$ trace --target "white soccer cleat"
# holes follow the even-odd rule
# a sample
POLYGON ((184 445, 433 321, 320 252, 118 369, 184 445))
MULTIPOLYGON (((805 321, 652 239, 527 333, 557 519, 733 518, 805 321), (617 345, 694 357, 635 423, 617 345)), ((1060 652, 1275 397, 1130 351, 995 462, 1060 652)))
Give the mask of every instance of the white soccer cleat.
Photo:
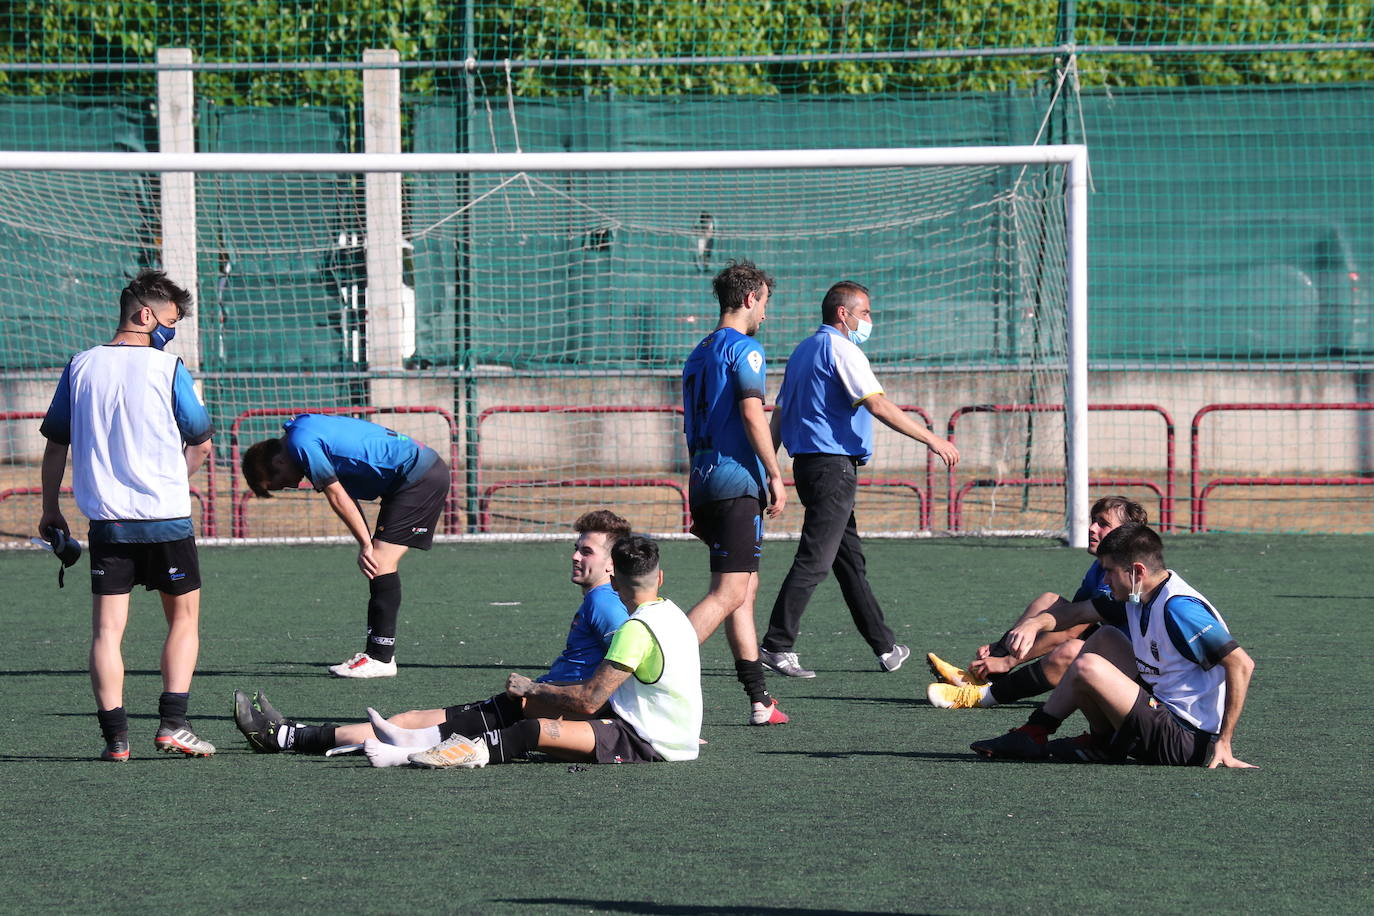
POLYGON ((346 678, 370 678, 393 677, 397 675, 397 666, 395 660, 388 662, 379 662, 365 653, 358 653, 346 661, 336 665, 329 666, 328 670, 335 676, 346 678))
POLYGON ((393 767, 410 765, 410 756, 424 749, 415 747, 404 747, 387 744, 374 738, 368 738, 363 745, 363 750, 372 767, 393 767))
POLYGON ((489 750, 483 738, 470 739, 456 733, 437 745, 417 753, 413 751, 408 758, 410 763, 421 768, 480 768, 486 766, 490 758, 489 750))

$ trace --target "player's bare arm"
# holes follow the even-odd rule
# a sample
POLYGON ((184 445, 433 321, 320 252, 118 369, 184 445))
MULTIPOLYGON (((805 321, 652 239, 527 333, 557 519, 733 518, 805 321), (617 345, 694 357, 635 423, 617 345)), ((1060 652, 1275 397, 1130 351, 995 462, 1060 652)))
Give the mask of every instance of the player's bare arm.
POLYGON ((189 475, 193 475, 201 468, 212 452, 212 440, 208 439, 199 444, 185 446, 184 455, 189 475))
POLYGON ((786 502, 786 494, 774 444, 774 436, 761 399, 750 397, 739 401, 740 412, 746 434, 756 454, 764 466, 769 494, 769 504, 766 510, 767 517, 776 518, 781 514, 786 502))
POLYGON ((374 578, 377 573, 377 565, 372 555, 371 536, 362 513, 355 500, 350 496, 337 480, 324 487, 323 491, 331 508, 344 524, 360 546, 358 561, 359 569, 369 578, 374 578))
POLYGON ((1040 633, 1063 630, 1076 625, 1102 621, 1091 600, 1053 606, 1013 627, 1003 638, 1003 643, 1012 657, 1019 660, 1028 656, 1040 633))
POLYGON ((539 701, 546 706, 572 718, 589 718, 600 710, 619 686, 632 674, 632 670, 605 659, 587 681, 565 685, 559 685, 537 682, 523 675, 513 673, 508 676, 507 693, 513 697, 539 701))
POLYGON ((1254 668, 1253 659, 1241 647, 1236 647, 1219 662, 1225 671, 1226 685, 1226 696, 1220 730, 1209 769, 1221 767, 1232 768, 1258 768, 1235 757, 1232 750, 1234 732, 1243 708, 1254 668))
POLYGON ((45 532, 50 528, 56 528, 70 536, 70 530, 59 506, 59 498, 66 467, 69 447, 49 440, 46 445, 41 469, 42 509, 38 529, 40 536, 46 537, 45 532))
POLYGON ((958 464, 960 456, 958 450, 952 443, 932 432, 925 426, 915 421, 904 411, 880 392, 865 398, 863 403, 876 419, 895 431, 924 444, 942 460, 947 467, 952 467, 958 464))

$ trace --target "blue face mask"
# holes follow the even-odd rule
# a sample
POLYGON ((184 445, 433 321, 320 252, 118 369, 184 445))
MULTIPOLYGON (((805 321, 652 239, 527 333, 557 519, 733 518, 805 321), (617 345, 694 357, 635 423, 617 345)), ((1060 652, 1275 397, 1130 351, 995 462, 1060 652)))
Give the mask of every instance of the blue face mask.
POLYGON ((150 334, 150 340, 151 346, 159 350, 163 350, 167 344, 174 339, 176 332, 176 327, 172 327, 164 326, 159 322, 155 327, 150 334))
POLYGON ((861 345, 869 339, 872 329, 872 325, 868 320, 860 319, 856 329, 849 329, 846 324, 847 338, 857 345, 861 345))

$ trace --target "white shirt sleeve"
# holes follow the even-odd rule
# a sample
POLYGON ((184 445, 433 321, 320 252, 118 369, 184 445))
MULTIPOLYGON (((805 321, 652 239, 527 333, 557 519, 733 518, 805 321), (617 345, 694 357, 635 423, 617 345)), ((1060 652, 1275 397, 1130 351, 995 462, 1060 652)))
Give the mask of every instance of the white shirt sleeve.
POLYGON ((852 403, 855 407, 872 395, 883 393, 883 389, 873 372, 868 359, 859 347, 849 340, 835 335, 831 342, 833 358, 837 375, 850 397, 852 403))

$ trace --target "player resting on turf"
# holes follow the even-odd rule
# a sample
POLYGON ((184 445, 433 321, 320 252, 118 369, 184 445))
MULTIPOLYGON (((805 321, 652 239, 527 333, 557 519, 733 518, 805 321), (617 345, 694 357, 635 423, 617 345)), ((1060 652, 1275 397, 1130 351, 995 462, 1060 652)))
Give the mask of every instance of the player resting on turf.
POLYGON ((377 424, 352 417, 302 414, 284 425, 284 436, 255 443, 242 457, 242 474, 255 496, 266 498, 272 491, 296 487, 307 477, 359 544, 358 566, 370 582, 364 650, 328 669, 334 675, 353 679, 396 676, 395 643, 402 593, 398 564, 410 547, 429 551, 450 487, 450 468, 434 450, 377 424), (374 533, 370 534, 358 501, 381 498, 374 533))
POLYGON ((749 261, 732 262, 713 279, 713 290, 721 308, 718 327, 695 346, 683 368, 684 431, 691 460, 689 499, 692 516, 691 532, 709 548, 709 591, 687 614, 702 643, 724 622, 727 640, 735 661, 736 675, 749 698, 751 725, 783 724, 788 720, 766 688, 754 618, 763 533, 763 517, 776 518, 784 509, 786 495, 765 410, 765 362, 763 348, 754 338, 762 322, 775 281, 749 261))
POLYGON ((1051 758, 1067 762, 1118 762, 1130 758, 1154 764, 1252 768, 1233 754, 1233 740, 1255 664, 1236 642, 1218 611, 1202 594, 1165 566, 1161 538, 1147 526, 1126 524, 1113 531, 1099 544, 1098 556, 1115 600, 1096 598, 1090 603, 1054 607, 1013 628, 1006 639, 1013 656, 1022 657, 1041 632, 1101 620, 1115 624, 1096 631, 1044 704, 1030 715, 1028 723, 996 738, 973 742, 971 748, 982 756, 1021 759, 1051 758), (1083 712, 1090 729, 1079 737, 1048 740, 1075 708, 1083 712))
MULTIPOLYGON (((1018 667, 1005 645, 1006 634, 995 643, 979 647, 967 670, 957 668, 933 653, 927 653, 928 665, 939 682, 928 685, 927 698, 932 705, 942 708, 972 708, 996 706, 1045 693, 1057 684, 1097 625, 1087 624, 1060 631, 1042 632, 1025 657, 1036 660, 1018 667)), ((1101 538, 1123 523, 1147 524, 1147 513, 1138 503, 1121 496, 1107 496, 1098 500, 1091 508, 1087 552, 1095 556, 1101 538)), ((1099 595, 1110 598, 1110 591, 1099 563, 1095 560, 1089 568, 1071 602, 1056 593, 1044 593, 1031 602, 1014 623, 1014 627, 1048 609, 1072 603, 1088 601, 1099 595)))
POLYGON ((143 271, 121 291, 118 328, 110 342, 76 354, 64 369, 40 430, 48 441, 42 464, 42 512, 38 528, 47 540, 53 530, 71 534, 58 502, 70 449, 76 504, 90 521, 89 540, 93 603, 90 675, 105 746, 100 759, 121 762, 129 760, 128 723, 123 704, 124 666, 121 645, 128 619, 131 591, 136 584, 159 592, 168 630, 161 658, 162 683, 156 750, 193 756, 211 756, 216 748, 193 733, 186 717, 190 687, 198 655, 201 578, 190 510, 189 480, 211 453, 214 428, 182 361, 162 348, 174 337, 176 323, 190 311, 191 295, 158 271, 143 271))
MULTIPOLYGON (((588 680, 602 660, 615 633, 628 617, 624 604, 610 585, 610 549, 615 542, 632 531, 629 522, 605 508, 584 513, 572 526, 577 535, 573 548, 571 581, 580 588, 584 597, 571 622, 565 648, 538 681, 563 684, 588 680)), ((242 691, 234 691, 235 721, 255 752, 270 753, 287 750, 303 753, 323 753, 334 747, 362 744, 376 735, 370 721, 342 726, 309 726, 285 720, 258 691, 251 701, 242 691)), ((399 728, 422 729, 446 724, 460 734, 473 735, 503 728, 532 715, 544 714, 537 701, 523 701, 504 692, 486 700, 436 709, 412 710, 391 717, 388 721, 399 728)))
MULTIPOLYGON (((698 755, 703 706, 697 634, 685 614, 672 602, 658 595, 663 581, 657 542, 639 534, 619 539, 612 549, 612 583, 626 606, 636 608, 616 634, 604 660, 587 682, 563 685, 537 682, 515 672, 508 676, 507 693, 550 709, 557 718, 531 718, 493 734, 470 738, 456 732, 427 750, 410 749, 406 757, 412 765, 429 768, 471 768, 523 758, 535 749, 562 760, 607 764, 694 760, 698 755)), ((418 734, 385 729, 382 737, 398 746, 391 749, 399 755, 418 734)), ((367 754, 375 766, 400 762, 386 756, 370 741, 367 754)))

